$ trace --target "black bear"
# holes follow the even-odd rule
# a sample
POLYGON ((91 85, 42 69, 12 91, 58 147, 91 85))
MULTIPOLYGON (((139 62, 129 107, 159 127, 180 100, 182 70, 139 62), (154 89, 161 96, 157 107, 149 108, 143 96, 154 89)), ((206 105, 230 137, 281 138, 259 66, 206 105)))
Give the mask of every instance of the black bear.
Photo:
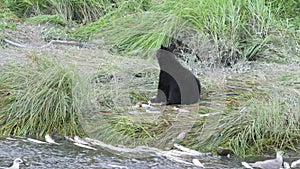
POLYGON ((195 77, 193 73, 181 65, 177 59, 176 61, 175 55, 172 53, 175 47, 173 44, 169 47, 165 47, 161 46, 161 48, 157 51, 156 56, 158 60, 160 68, 159 80, 157 96, 153 99, 151 99, 151 103, 163 103, 167 105, 178 104, 193 104, 198 102, 200 98, 201 86, 199 80, 195 77))

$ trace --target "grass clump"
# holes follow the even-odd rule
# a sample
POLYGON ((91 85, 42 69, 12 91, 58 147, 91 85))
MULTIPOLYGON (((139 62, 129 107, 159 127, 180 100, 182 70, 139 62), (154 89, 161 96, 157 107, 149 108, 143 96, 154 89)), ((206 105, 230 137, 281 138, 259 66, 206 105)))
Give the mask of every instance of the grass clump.
POLYGON ((78 114, 82 112, 86 106, 84 96, 88 95, 81 78, 75 70, 67 67, 55 61, 51 61, 43 58, 33 56, 34 63, 22 67, 12 66, 7 67, 1 72, 0 85, 1 100, 0 115, 0 131, 1 135, 12 135, 35 136, 39 137, 49 133, 54 133, 64 135, 84 135, 79 125, 78 114), (6 96, 2 94, 7 93, 6 96))
POLYGON ((142 123, 138 124, 140 123, 136 122, 129 118, 120 116, 122 117, 117 117, 112 119, 111 122, 111 124, 116 132, 120 133, 129 137, 138 138, 142 139, 143 138, 147 139, 148 138, 152 138, 154 137, 153 133, 149 133, 148 131, 151 126, 149 125, 151 124, 142 123))
POLYGON ((83 21, 87 22, 91 21, 95 21, 97 19, 101 16, 105 14, 107 7, 111 6, 111 2, 109 0, 85 1, 70 1, 50 0, 23 0, 19 1, 5 1, 5 5, 12 11, 20 17, 27 17, 31 15, 39 15, 44 14, 49 15, 58 15, 62 16, 65 21, 72 20, 83 21))
POLYGON ((14 30, 16 29, 16 24, 14 23, 12 23, 12 21, 16 21, 20 19, 12 12, 7 8, 0 2, 0 39, 2 38, 2 34, 3 34, 2 30, 6 28, 14 30))
POLYGON ((300 118, 299 111, 299 106, 300 98, 299 94, 293 94, 289 92, 277 91, 276 93, 265 96, 261 96, 261 98, 251 99, 246 103, 246 107, 237 111, 231 110, 231 112, 218 120, 215 130, 211 134, 209 138, 203 139, 200 133, 207 132, 205 131, 198 132, 199 136, 193 135, 200 140, 196 146, 207 149, 213 149, 219 146, 230 147, 237 156, 244 156, 256 154, 260 154, 264 152, 272 150, 289 148, 296 151, 300 136, 299 131, 300 127, 299 118, 300 118))
MULTIPOLYGON (((201 100, 206 101, 211 105, 201 105, 200 112, 211 114, 211 116, 199 118, 196 123, 181 144, 202 151, 210 151, 221 153, 219 147, 231 149, 235 155, 242 157, 261 154, 279 149, 284 150, 291 150, 298 151, 300 134, 300 125, 299 121, 300 115, 299 108, 300 102, 299 83, 299 73, 298 64, 290 65, 258 63, 256 70, 261 70, 258 72, 248 71, 236 74, 232 72, 226 77, 223 89, 217 91, 218 84, 221 80, 219 79, 215 82, 211 82, 208 75, 201 79, 203 86, 210 86, 204 90, 210 92, 208 96, 201 100), (220 96, 220 93, 231 93, 234 95, 220 96), (287 71, 288 66, 293 71, 287 71)), ((217 79, 214 75, 213 80, 217 79)))
POLYGON ((68 33, 59 26, 54 26, 52 27, 51 27, 43 29, 42 34, 43 38, 45 41, 49 41, 54 39, 58 40, 56 39, 63 40, 74 40, 77 38, 68 33))
POLYGON ((80 23, 87 23, 97 21, 101 17, 115 10, 120 11, 127 13, 138 12, 143 10, 147 10, 151 4, 151 0, 124 0, 126 1, 119 0, 115 1, 107 0, 82 0, 72 1, 68 0, 64 1, 58 0, 22 0, 18 1, 9 0, 2 3, 7 6, 10 10, 20 17, 27 17, 32 15, 36 16, 37 15, 58 15, 62 17, 64 21, 76 21, 80 23))
POLYGON ((66 25, 66 21, 65 23, 61 16, 57 15, 38 15, 40 16, 36 16, 25 19, 27 20, 25 21, 38 24, 51 23, 61 25, 63 26, 66 25))
MULTIPOLYGON (((235 118, 236 122, 240 123, 239 130, 234 126, 236 132, 229 131, 228 129, 228 133, 224 133, 225 136, 231 132, 232 137, 230 141, 230 145, 235 153, 241 156, 251 153, 261 153, 268 150, 277 149, 283 149, 287 148, 295 150, 300 136, 299 110, 299 106, 293 104, 299 104, 300 99, 299 95, 293 98, 294 100, 285 101, 287 98, 281 98, 282 96, 276 93, 273 97, 269 98, 270 99, 267 104, 254 102, 255 111, 251 110, 249 111, 241 112, 239 119, 235 118), (236 133, 235 137, 233 133, 236 133)), ((291 94, 284 94, 283 93, 283 97, 290 95, 291 94)))
POLYGON ((117 18, 121 18, 125 15, 129 15, 135 13, 137 13, 149 10, 152 4, 151 5, 151 0, 122 0, 114 2, 116 3, 111 5, 115 7, 110 9, 111 10, 97 20, 98 21, 88 23, 85 25, 76 29, 75 31, 71 31, 71 34, 74 36, 84 40, 88 40, 91 36, 98 33, 99 31, 110 23, 117 18))
POLYGON ((165 15, 158 13, 148 12, 144 12, 137 17, 135 13, 122 18, 118 18, 113 20, 106 26, 103 29, 97 36, 100 37, 105 37, 106 43, 117 47, 119 52, 131 53, 135 53, 138 51, 143 51, 147 53, 152 52, 157 49, 162 45, 168 46, 171 42, 169 37, 176 37, 175 33, 185 26, 185 21, 184 21, 172 14, 165 15), (162 26, 161 23, 165 23, 162 26))
MULTIPOLYGON (((189 50, 195 51, 201 61, 210 60, 212 62, 221 63, 227 65, 232 65, 239 60, 255 60, 269 54, 265 52, 274 42, 283 41, 280 37, 277 37, 278 33, 284 34, 286 26, 282 21, 276 18, 278 10, 271 2, 267 2, 263 0, 249 1, 248 0, 236 1, 232 0, 228 1, 223 0, 209 1, 188 0, 188 1, 170 0, 153 3, 148 10, 127 15, 125 17, 116 15, 109 20, 108 24, 99 30, 99 37, 105 37, 106 43, 116 46, 119 52, 134 53, 145 55, 148 51, 159 48, 161 44, 167 46, 172 42, 179 40, 188 46, 189 50), (200 46, 207 46, 207 45, 214 46, 216 59, 211 60, 211 56, 202 55, 203 50, 200 46), (212 43, 206 45, 206 39, 212 43)), ((276 46, 276 50, 280 50, 284 46, 276 46)), ((272 56, 277 56, 275 51, 272 56)), ((283 56, 288 58, 288 55, 283 56)))
POLYGON ((278 7, 271 10, 276 10, 276 17, 277 17, 283 20, 289 20, 295 24, 295 25, 299 27, 300 25, 299 23, 300 19, 300 4, 295 0, 267 0, 267 2, 271 3, 273 7, 278 7))
POLYGON ((11 11, 0 2, 0 19, 3 20, 8 20, 6 21, 11 20, 19 20, 19 18, 11 11))

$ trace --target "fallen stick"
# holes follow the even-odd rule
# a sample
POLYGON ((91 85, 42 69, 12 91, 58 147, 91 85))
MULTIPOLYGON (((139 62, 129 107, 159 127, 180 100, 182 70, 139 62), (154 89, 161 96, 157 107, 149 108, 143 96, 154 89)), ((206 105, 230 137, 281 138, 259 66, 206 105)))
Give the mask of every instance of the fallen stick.
POLYGON ((200 113, 199 117, 207 117, 216 115, 221 114, 223 113, 221 112, 212 112, 214 113, 201 114, 200 113))
POLYGON ((75 141, 74 145, 84 148, 93 150, 97 150, 97 149, 83 144, 77 143, 75 141))
POLYGON ((16 42, 13 41, 6 38, 4 38, 3 41, 4 42, 10 45, 21 48, 46 48, 52 45, 56 44, 63 45, 67 45, 83 47, 87 47, 88 45, 84 43, 80 42, 73 41, 57 40, 52 40, 48 43, 45 45, 38 47, 34 47, 23 44, 16 42))
POLYGON ((40 47, 41 48, 45 48, 50 46, 54 44, 58 44, 67 45, 76 46, 83 47, 84 45, 83 43, 74 41, 70 41, 58 40, 52 40, 47 44, 40 47))
POLYGON ((206 153, 202 153, 185 147, 178 144, 174 144, 174 148, 175 147, 182 151, 174 150, 165 151, 152 147, 142 146, 138 146, 134 148, 118 147, 112 145, 106 144, 105 143, 98 140, 93 139, 89 138, 85 138, 83 139, 92 145, 100 146, 103 149, 117 155, 120 155, 132 158, 144 158, 161 156, 165 157, 170 160, 185 164, 192 165, 197 165, 190 162, 185 161, 184 158, 179 158, 188 156, 192 157, 197 156, 204 156, 208 154, 206 153))
POLYGON ((174 144, 174 147, 182 151, 183 152, 187 153, 193 156, 203 156, 208 154, 206 153, 204 153, 194 150, 188 148, 178 144, 174 144))
POLYGON ((246 88, 237 86, 227 85, 227 89, 228 88, 236 90, 240 90, 253 91, 253 89, 251 88, 246 88))
POLYGON ((28 48, 28 46, 26 45, 15 42, 12 41, 5 38, 4 37, 3 41, 13 46, 21 48, 28 48))

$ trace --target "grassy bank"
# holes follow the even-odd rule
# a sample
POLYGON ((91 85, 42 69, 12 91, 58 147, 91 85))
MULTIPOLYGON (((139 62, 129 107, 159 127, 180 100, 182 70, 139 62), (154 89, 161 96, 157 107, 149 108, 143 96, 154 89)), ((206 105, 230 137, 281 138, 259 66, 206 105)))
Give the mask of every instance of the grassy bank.
MULTIPOLYGON (((161 148, 170 148, 173 143, 179 143, 200 151, 215 151, 218 146, 229 148, 237 155, 242 156, 262 153, 267 151, 288 148, 299 152, 300 125, 299 60, 300 53, 299 4, 292 0, 287 1, 255 0, 220 0, 208 1, 190 0, 186 1, 172 0, 155 1, 145 0, 111 1, 107 0, 81 1, 39 1, 35 0, 25 1, 0 1, 1 18, 0 29, 15 29, 19 23, 48 25, 42 34, 45 41, 56 39, 85 41, 96 44, 99 48, 108 50, 111 54, 96 56, 92 48, 88 55, 101 58, 97 64, 98 70, 89 74, 90 79, 82 76, 75 68, 60 61, 46 60, 31 54, 31 63, 27 65, 9 66, 0 70, 0 135, 27 135, 40 137, 48 133, 54 133, 64 135, 88 135, 112 144, 123 144, 128 146, 149 145, 161 148), (182 106, 182 110, 175 110, 171 107, 161 107, 149 112, 141 107, 132 107, 137 104, 145 103, 154 95, 158 80, 158 66, 153 53, 162 45, 166 46, 172 43, 176 45, 175 53, 185 66, 194 72, 202 83, 202 103, 195 106, 182 106), (97 45, 96 40, 102 41, 97 45)), ((71 58, 81 57, 80 62, 89 62, 86 54, 71 58)), ((0 38, 6 37, 5 32, 1 32, 0 38)))
MULTIPOLYGON (((222 115, 206 119, 205 124, 201 123, 196 125, 188 137, 183 142, 197 149, 217 150, 217 146, 228 147, 237 155, 242 156, 253 154, 260 154, 264 152, 279 149, 290 149, 296 151, 299 149, 299 107, 300 97, 298 90, 293 88, 286 88, 282 86, 271 87, 264 84, 257 84, 250 93, 249 91, 239 92, 239 96, 227 97, 226 100, 226 108, 224 109, 225 113, 222 115), (259 88, 265 88, 262 90, 259 88)), ((293 76, 299 78, 295 73, 293 76)))
MULTIPOLYGON (((116 144, 122 144, 130 146, 141 145, 150 145, 162 148, 169 148, 170 144, 178 142, 194 149, 202 151, 216 151, 219 146, 230 148, 236 155, 241 156, 256 154, 261 154, 267 151, 282 149, 290 149, 298 152, 299 146, 299 110, 300 96, 299 89, 300 72, 297 65, 283 65, 272 63, 258 63, 253 69, 239 73, 226 69, 219 71, 208 72, 199 76, 203 87, 202 100, 200 106, 181 106, 182 109, 188 110, 188 112, 181 112, 170 107, 160 107, 160 113, 148 112, 141 108, 131 108, 138 102, 147 103, 148 98, 155 95, 155 91, 147 90, 156 88, 157 74, 151 64, 144 61, 125 57, 116 57, 102 62, 100 72, 96 73, 98 78, 95 94, 102 111, 90 113, 88 121, 94 119, 93 123, 86 125, 90 135, 106 142, 116 144), (177 137, 185 132, 185 138, 177 137), (132 65, 127 63, 138 65, 134 70, 132 65), (143 77, 135 77, 136 73, 143 77)), ((204 70, 198 67, 195 72, 204 70)))
POLYGON ((154 61, 122 56, 103 55, 98 65, 100 69, 92 75, 89 87, 91 104, 87 104, 85 98, 89 92, 85 90, 86 85, 76 71, 55 61, 33 58, 33 63, 27 66, 17 67, 13 66, 2 69, 0 82, 1 90, 1 105, 0 109, 1 115, 1 135, 28 135, 40 137, 48 133, 58 133, 64 135, 87 135, 112 144, 123 144, 128 146, 149 145, 164 148, 170 148, 173 143, 179 143, 200 151, 214 151, 220 146, 232 149, 236 155, 242 156, 254 154, 260 154, 270 150, 287 148, 297 151, 299 142, 299 109, 300 97, 299 88, 300 72, 297 65, 285 65, 257 63, 257 67, 243 73, 225 72, 225 70, 199 75, 203 87, 202 102, 199 106, 180 106, 184 110, 189 110, 181 112, 170 107, 159 107, 153 111, 148 112, 141 108, 133 108, 138 102, 147 103, 148 99, 155 95, 155 89, 157 85, 157 65, 152 63, 154 61), (186 137, 177 137, 184 132, 186 137), (294 70, 287 74, 286 70, 294 70))

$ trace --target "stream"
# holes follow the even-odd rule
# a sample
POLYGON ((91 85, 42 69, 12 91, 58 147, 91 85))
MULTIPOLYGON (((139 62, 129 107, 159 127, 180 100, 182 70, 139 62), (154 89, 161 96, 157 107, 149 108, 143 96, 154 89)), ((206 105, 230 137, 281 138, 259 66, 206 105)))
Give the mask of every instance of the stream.
MULTIPOLYGON (((180 156, 180 160, 188 162, 187 163, 183 163, 159 154, 157 156, 145 157, 142 154, 147 151, 148 147, 141 149, 129 149, 127 150, 142 150, 134 157, 127 156, 127 158, 120 154, 112 153, 105 149, 93 146, 96 149, 89 149, 78 146, 67 140, 62 140, 58 142, 60 144, 53 144, 45 143, 43 144, 31 141, 27 138, 19 137, 14 138, 0 138, 0 168, 10 166, 15 158, 21 157, 26 163, 20 165, 20 169, 47 169, 51 168, 62 169, 133 169, 190 169, 203 168, 192 164, 192 158, 189 156, 180 156)), ((205 155, 196 157, 207 169, 244 169, 240 162, 245 161, 250 161, 234 157, 223 157, 211 155, 205 155)), ((290 162, 296 158, 284 158, 285 161, 290 162)), ((157 151, 166 152, 153 148, 149 148, 149 152, 157 150, 157 151)), ((119 149, 127 149, 122 147, 119 149)), ((109 147, 112 145, 106 145, 109 147)))
MULTIPOLYGON (((96 150, 92 150, 80 147, 79 147, 68 141, 59 142, 59 145, 51 144, 40 144, 29 141, 25 138, 17 138, 13 139, 0 138, 0 167, 6 167, 10 166, 15 158, 20 157, 26 162, 20 165, 21 169, 27 168, 30 169, 46 169, 50 168, 65 169, 72 169, 76 168, 85 169, 127 169, 135 168, 144 169, 166 169, 170 168, 175 169, 186 169, 201 168, 194 165, 185 164, 174 161, 161 156, 145 158, 129 158, 118 156, 100 148, 96 150)), ((237 169, 242 168, 239 159, 233 158, 214 156, 199 157, 199 161, 204 164, 205 168, 213 168, 217 169, 226 168, 235 168, 237 169)), ((191 162, 193 159, 186 158, 183 160, 191 162)))

